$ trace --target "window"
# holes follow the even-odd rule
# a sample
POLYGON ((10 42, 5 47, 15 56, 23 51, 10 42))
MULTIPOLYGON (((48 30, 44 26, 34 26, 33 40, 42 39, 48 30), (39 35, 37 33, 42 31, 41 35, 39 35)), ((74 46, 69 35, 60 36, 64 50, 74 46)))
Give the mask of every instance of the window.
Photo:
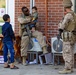
POLYGON ((4 21, 3 21, 2 17, 6 12, 6 0, 0 0, 0 25, 2 25, 4 21))
POLYGON ((76 0, 75 0, 74 5, 74 9, 76 13, 76 0))
POLYGON ((30 0, 30 14, 32 11, 32 7, 35 6, 35 0, 30 0))
POLYGON ((15 0, 0 0, 0 26, 3 25, 4 21, 3 23, 2 16, 5 14, 9 14, 10 16, 11 22, 9 22, 13 25, 12 26, 14 30, 14 24, 15 24, 14 20, 15 14, 15 0))

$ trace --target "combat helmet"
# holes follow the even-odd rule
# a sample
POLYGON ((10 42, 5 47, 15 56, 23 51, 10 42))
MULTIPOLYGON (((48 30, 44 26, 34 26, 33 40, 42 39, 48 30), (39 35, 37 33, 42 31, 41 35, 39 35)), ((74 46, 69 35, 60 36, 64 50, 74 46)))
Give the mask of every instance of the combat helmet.
POLYGON ((63 0, 63 5, 65 8, 70 7, 72 7, 72 3, 71 0, 63 0))

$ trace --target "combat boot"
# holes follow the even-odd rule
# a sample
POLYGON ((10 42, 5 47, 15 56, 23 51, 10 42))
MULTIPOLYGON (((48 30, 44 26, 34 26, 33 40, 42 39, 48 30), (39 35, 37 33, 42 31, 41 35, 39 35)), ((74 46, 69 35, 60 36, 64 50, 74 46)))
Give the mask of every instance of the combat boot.
POLYGON ((47 48, 45 45, 44 47, 42 47, 43 54, 44 54, 48 53, 47 48))
POLYGON ((65 70, 59 71, 59 74, 68 74, 73 73, 71 72, 73 71, 69 70, 63 69, 65 70))
POLYGON ((22 59, 22 64, 25 66, 27 66, 26 60, 26 56, 23 56, 22 59))

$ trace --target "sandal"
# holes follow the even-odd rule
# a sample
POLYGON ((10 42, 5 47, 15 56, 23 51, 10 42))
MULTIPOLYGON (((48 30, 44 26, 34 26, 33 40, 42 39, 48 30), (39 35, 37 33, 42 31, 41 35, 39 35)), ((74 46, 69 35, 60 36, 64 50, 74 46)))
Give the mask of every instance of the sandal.
POLYGON ((15 66, 12 68, 9 69, 19 69, 19 67, 15 66))
POLYGON ((10 68, 10 65, 7 66, 3 68, 10 68))

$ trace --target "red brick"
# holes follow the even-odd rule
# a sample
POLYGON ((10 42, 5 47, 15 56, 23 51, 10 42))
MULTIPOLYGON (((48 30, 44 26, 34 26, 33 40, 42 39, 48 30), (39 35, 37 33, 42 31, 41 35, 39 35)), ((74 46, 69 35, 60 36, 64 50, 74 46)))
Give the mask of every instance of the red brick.
MULTIPOLYGON (((59 21, 60 21, 63 15, 63 11, 62 2, 64 0, 48 0, 48 26, 47 24, 48 28, 48 31, 47 29, 48 33, 47 32, 48 36, 52 36, 51 37, 57 34, 57 32, 53 30, 56 29, 57 31, 59 21)), ((39 19, 41 30, 43 33, 44 34, 45 34, 45 30, 44 32, 45 28, 45 23, 46 17, 45 19, 46 14, 45 9, 45 0, 35 0, 35 5, 37 6, 39 15, 39 19)), ((30 0, 15 0, 15 33, 18 34, 19 28, 19 24, 17 20, 18 17, 21 13, 21 7, 23 6, 27 6, 29 9, 30 5, 30 0)), ((50 40, 50 37, 49 38, 50 40)))

